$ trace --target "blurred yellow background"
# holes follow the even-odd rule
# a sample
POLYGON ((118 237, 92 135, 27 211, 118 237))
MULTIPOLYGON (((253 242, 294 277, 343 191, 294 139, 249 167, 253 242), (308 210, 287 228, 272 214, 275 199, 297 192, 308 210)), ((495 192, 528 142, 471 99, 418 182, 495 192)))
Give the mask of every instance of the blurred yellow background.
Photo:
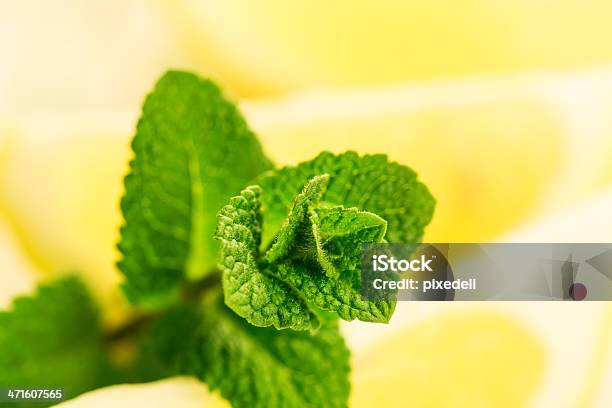
MULTIPOLYGON (((408 0, 299 1, 261 0, 111 0, 104 2, 89 0, 10 0, 0 2, 0 265, 4 284, 0 289, 0 304, 4 308, 15 294, 29 291, 36 282, 74 269, 82 273, 106 308, 106 325, 117 325, 129 311, 115 285, 121 280, 114 267, 122 179, 129 156, 128 146, 144 95, 167 68, 190 69, 218 80, 241 108, 271 158, 283 165, 314 157, 320 150, 382 152, 416 170, 439 202, 426 241, 612 242, 612 44, 612 2, 601 0, 513 0, 438 0, 423 2, 408 0)), ((351 406, 498 407, 612 407, 612 304, 520 303, 402 303, 389 326, 347 324, 344 331, 355 354, 351 406)), ((178 379, 151 385, 96 391, 69 406, 129 406, 152 399, 151 387, 189 407, 209 391, 188 380, 178 379)), ((213 397, 206 406, 221 404, 213 397)))
POLYGON ((167 14, 174 18, 187 50, 201 69, 217 74, 242 96, 266 96, 304 89, 387 84, 405 81, 418 81, 535 69, 570 68, 610 61, 612 52, 605 38, 610 34, 609 22, 612 15, 612 4, 605 0, 566 0, 559 2, 548 0, 463 0, 459 1, 433 0, 425 2, 398 0, 285 1, 279 0, 165 0, 167 14))

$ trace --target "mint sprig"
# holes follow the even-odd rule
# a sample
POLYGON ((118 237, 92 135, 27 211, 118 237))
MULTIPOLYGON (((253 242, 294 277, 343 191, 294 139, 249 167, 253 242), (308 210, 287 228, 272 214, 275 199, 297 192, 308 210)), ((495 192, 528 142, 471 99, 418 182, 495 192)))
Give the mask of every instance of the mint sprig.
POLYGON ((333 154, 325 151, 313 160, 275 170, 239 112, 211 81, 200 79, 192 74, 173 71, 163 76, 146 99, 132 144, 133 155, 121 205, 124 221, 121 232, 119 269, 124 277, 123 290, 134 306, 134 319, 109 332, 100 328, 95 307, 81 284, 72 278, 41 286, 37 295, 16 300, 13 310, 0 313, 0 384, 10 386, 64 386, 71 396, 107 384, 129 381, 144 381, 180 374, 195 375, 238 407, 262 407, 347 406, 349 391, 349 353, 338 329, 339 319, 388 323, 395 306, 395 299, 364 300, 360 290, 360 256, 362 244, 381 242, 418 242, 431 218, 435 201, 411 169, 390 161, 383 155, 333 154), (119 367, 106 356, 125 349, 132 351, 132 358, 119 367))

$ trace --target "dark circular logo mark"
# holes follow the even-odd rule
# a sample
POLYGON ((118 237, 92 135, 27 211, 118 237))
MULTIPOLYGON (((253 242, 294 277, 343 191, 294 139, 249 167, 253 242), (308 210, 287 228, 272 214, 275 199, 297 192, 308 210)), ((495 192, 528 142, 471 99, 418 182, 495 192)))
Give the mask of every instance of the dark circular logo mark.
POLYGON ((577 301, 581 301, 582 300, 586 297, 587 293, 587 289, 585 285, 581 283, 575 283, 570 286, 569 290, 569 294, 572 299, 577 301))

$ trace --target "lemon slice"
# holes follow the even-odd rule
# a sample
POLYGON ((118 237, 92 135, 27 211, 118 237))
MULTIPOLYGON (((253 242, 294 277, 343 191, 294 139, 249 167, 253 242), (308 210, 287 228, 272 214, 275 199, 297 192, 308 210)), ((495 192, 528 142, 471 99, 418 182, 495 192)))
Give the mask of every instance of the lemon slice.
POLYGON ((169 407, 190 408, 218 408, 229 407, 228 403, 216 394, 211 393, 206 385, 192 378, 184 377, 176 377, 144 384, 116 385, 89 392, 71 400, 55 405, 58 408, 105 408, 109 407, 122 408, 131 408, 141 406, 151 408, 165 408, 169 407))
POLYGON ((165 14, 171 16, 185 48, 199 64, 200 71, 214 74, 242 96, 260 96, 297 90, 337 86, 369 85, 402 81, 423 80, 535 69, 565 68, 612 61, 612 50, 606 40, 612 33, 609 22, 612 17, 612 7, 607 0, 568 0, 556 3, 519 0, 508 2, 481 0, 431 0, 426 2, 397 0, 337 0, 331 3, 326 0, 291 1, 275 0, 160 0, 165 14))
POLYGON ((351 406, 356 407, 382 406, 389 407, 415 406, 420 407, 523 407, 539 386, 547 359, 544 345, 524 327, 503 314, 476 310, 470 312, 452 313, 430 318, 376 345, 366 353, 359 353, 355 356, 351 406))
POLYGON ((612 395, 603 385, 603 375, 612 369, 612 361, 609 357, 611 307, 597 302, 572 303, 532 302, 488 303, 484 302, 464 303, 400 303, 389 327, 377 333, 368 333, 371 329, 365 326, 349 328, 347 336, 354 352, 352 407, 369 406, 372 401, 380 401, 384 406, 399 407, 412 403, 416 406, 454 407, 475 406, 515 407, 520 406, 576 406, 580 400, 599 401, 612 401, 612 395))

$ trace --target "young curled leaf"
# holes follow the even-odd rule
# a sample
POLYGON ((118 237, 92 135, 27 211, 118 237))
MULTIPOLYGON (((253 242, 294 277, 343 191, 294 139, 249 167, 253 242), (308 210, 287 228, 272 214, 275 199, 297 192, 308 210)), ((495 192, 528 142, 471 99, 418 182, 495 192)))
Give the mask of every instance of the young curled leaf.
POLYGON ((316 209, 311 215, 312 233, 315 241, 316 259, 330 278, 338 278, 343 271, 355 271, 359 269, 361 262, 361 243, 375 243, 382 242, 386 232, 387 224, 385 220, 375 214, 352 208, 347 209, 342 206, 334 206, 336 207, 316 209))
POLYGON ((316 206, 321 196, 324 192, 329 181, 329 175, 325 174, 319 176, 315 176, 304 186, 303 191, 296 196, 292 207, 272 246, 267 252, 265 258, 267 262, 273 263, 286 256, 297 246, 302 245, 307 251, 313 243, 312 236, 308 231, 310 226, 309 217, 311 214, 311 208, 316 206))

